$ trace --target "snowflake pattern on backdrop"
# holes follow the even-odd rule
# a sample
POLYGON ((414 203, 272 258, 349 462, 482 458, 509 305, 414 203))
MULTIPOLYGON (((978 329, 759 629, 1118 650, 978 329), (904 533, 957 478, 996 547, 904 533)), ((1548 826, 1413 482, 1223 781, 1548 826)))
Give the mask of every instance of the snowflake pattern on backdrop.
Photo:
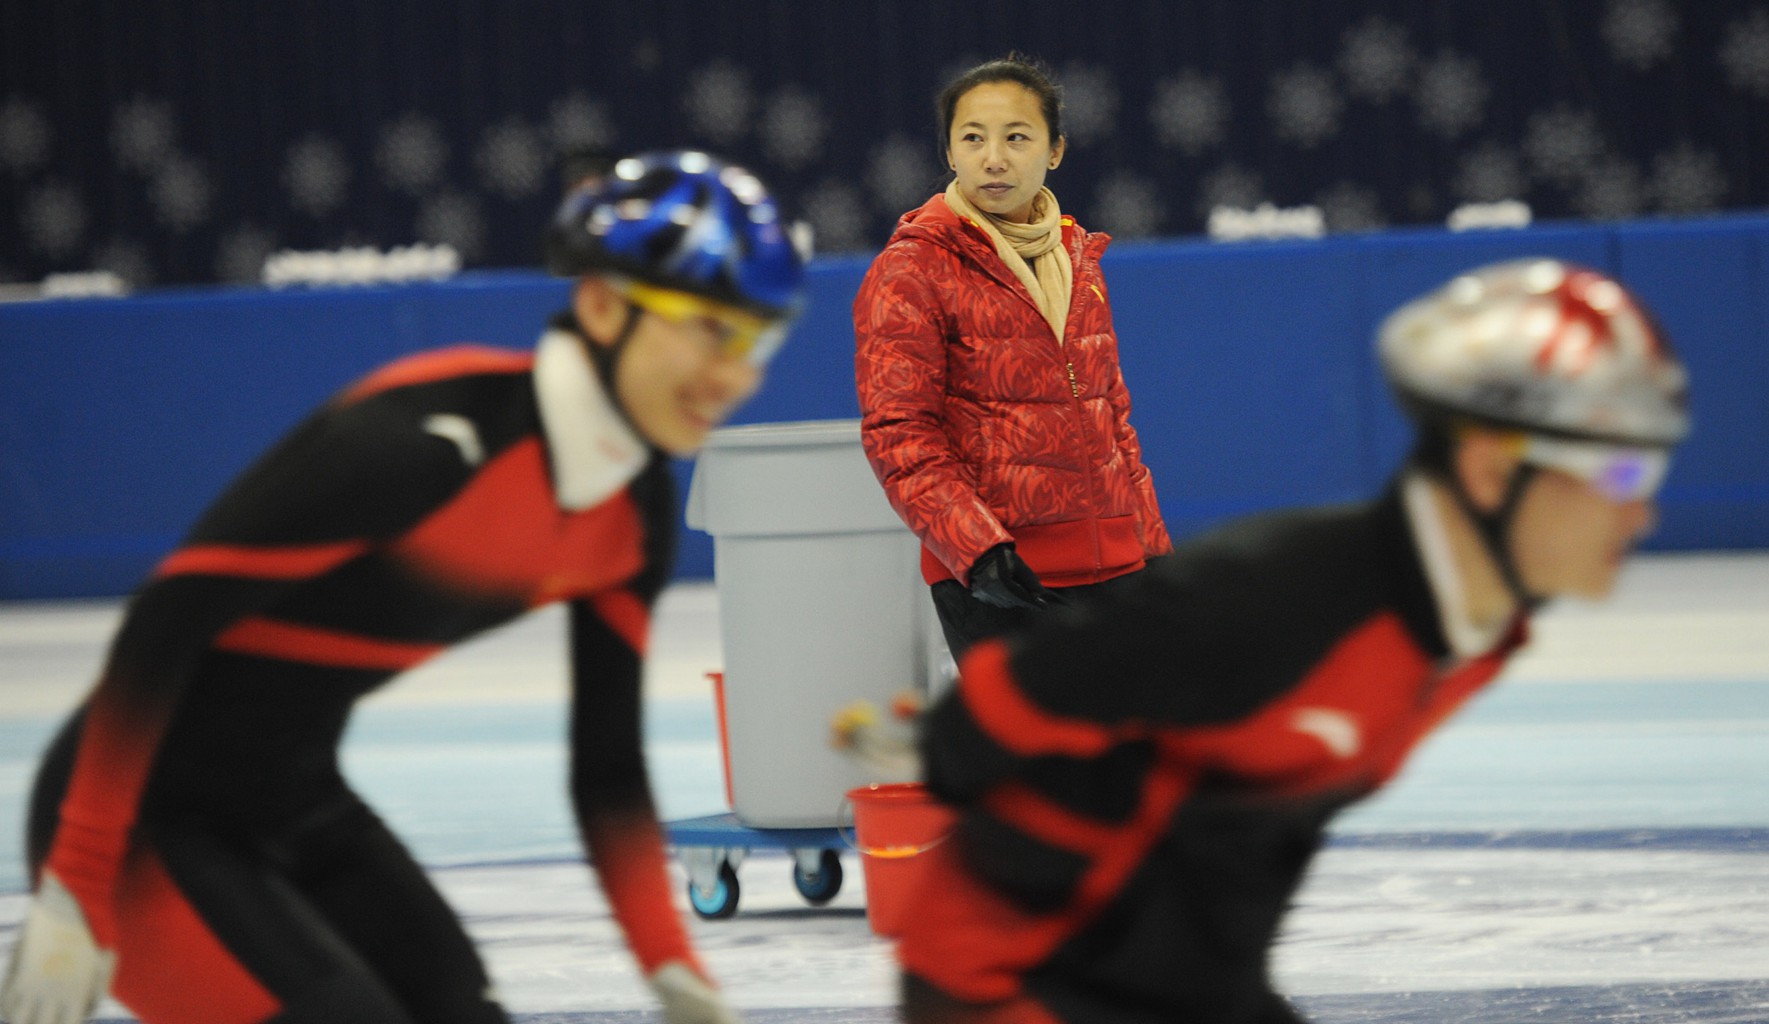
POLYGON ((1207 219, 1211 211, 1218 206, 1251 209, 1256 207, 1267 198, 1263 179, 1258 173, 1234 163, 1228 163, 1211 172, 1202 183, 1197 210, 1200 217, 1207 219))
POLYGON ((1637 71, 1645 71, 1669 58, 1675 51, 1678 26, 1677 14, 1665 0, 1612 0, 1601 25, 1601 35, 1608 48, 1619 62, 1637 71))
POLYGON ((431 244, 452 246, 465 259, 474 258, 482 249, 486 230, 485 219, 479 203, 473 196, 449 189, 433 196, 424 202, 417 216, 416 227, 420 241, 431 244))
POLYGON ((1400 95, 1407 86, 1417 58, 1409 43, 1404 29, 1381 17, 1373 17, 1345 32, 1337 66, 1345 79, 1348 92, 1355 97, 1379 103, 1387 102, 1400 95))
POLYGON ((154 278, 151 259, 146 246, 138 241, 120 238, 113 238, 95 247, 92 265, 97 269, 110 272, 122 280, 130 289, 140 289, 152 284, 154 278))
POLYGON ((545 180, 552 157, 538 130, 518 119, 511 118, 491 127, 481 141, 475 155, 475 164, 481 182, 493 192, 507 199, 518 199, 536 194, 545 180))
POLYGON ((1382 212, 1380 198, 1373 188, 1351 181, 1339 181, 1322 193, 1314 202, 1321 210, 1327 230, 1337 232, 1356 232, 1377 230, 1388 225, 1382 212))
POLYGON ((1593 220, 1618 220, 1636 215, 1644 208, 1646 200, 1646 186, 1638 167, 1624 158, 1608 154, 1600 156, 1585 169, 1573 198, 1574 205, 1583 215, 1593 220))
POLYGON ((1525 199, 1528 194, 1528 186, 1521 159, 1511 147, 1489 140, 1465 152, 1459 161, 1450 190, 1458 201, 1466 203, 1491 203, 1511 199, 1525 199))
POLYGON ((817 96, 797 86, 787 86, 770 96, 764 106, 759 129, 767 154, 776 164, 795 170, 805 167, 823 153, 830 126, 821 101, 817 96))
POLYGON ((1330 73, 1310 64, 1301 64, 1274 75, 1267 111, 1273 120, 1275 134, 1305 149, 1314 148, 1337 132, 1344 105, 1330 73))
POLYGON ((1453 140, 1472 130, 1484 120, 1490 90, 1476 58, 1451 51, 1444 51, 1425 62, 1421 68, 1416 92, 1421 127, 1443 139, 1453 140))
MULTIPOLYGON (((75 90, 49 60, 13 62, 0 113, 0 280, 129 263, 131 281, 252 280, 268 237, 287 244, 392 246, 447 240, 472 264, 533 266, 533 219, 562 153, 639 146, 704 146, 741 160, 778 188, 790 212, 817 225, 824 251, 851 252, 879 246, 899 215, 945 185, 940 149, 925 137, 928 90, 1000 52, 933 38, 911 56, 859 37, 827 73, 817 61, 775 61, 769 47, 797 47, 784 33, 766 45, 715 45, 685 45, 725 36, 708 24, 664 29, 635 14, 629 40, 560 80, 535 61, 357 83, 343 53, 332 82, 299 70, 276 96, 244 103, 215 89, 247 59, 224 48, 144 76, 110 56, 75 90), (361 102, 336 106, 342 87, 358 88, 361 102)), ((1126 3, 1124 25, 1058 31, 1026 48, 1049 62, 1066 94, 1065 127, 1076 145, 1063 194, 1087 224, 1126 235, 1199 233, 1214 206, 1318 204, 1332 232, 1441 221, 1455 204, 1521 198, 1542 218, 1685 215, 1769 205, 1761 124, 1769 98, 1769 4, 1762 0, 1583 0, 1563 14, 1521 1, 1490 18, 1527 19, 1530 30, 1501 35, 1481 30, 1450 4, 1286 8, 1275 0, 1255 0, 1194 18, 1177 5, 1126 3), (1281 27, 1258 45, 1225 56, 1209 39, 1281 27), (1385 145, 1406 158, 1382 160, 1385 145)), ((155 32, 118 35, 118 52, 146 60, 155 32)), ((26 17, 24 29, 59 24, 54 13, 26 17)), ((149 5, 143 25, 166 16, 149 5)))
POLYGON ((547 120, 554 146, 560 151, 588 149, 612 150, 616 145, 618 134, 607 103, 577 91, 551 103, 547 120))
POLYGON ((1064 133, 1077 145, 1088 145, 1108 135, 1116 124, 1120 99, 1113 75, 1105 68, 1087 64, 1075 63, 1067 66, 1059 77, 1063 92, 1062 116, 1064 133))
POLYGON ((1661 209, 1674 213, 1705 213, 1719 208, 1726 195, 1728 184, 1717 155, 1684 142, 1654 158, 1651 179, 1651 189, 1661 209))
POLYGON ((931 146, 903 134, 897 134, 874 147, 870 154, 866 176, 867 190, 875 210, 889 217, 895 217, 919 205, 933 193, 943 187, 943 179, 934 160, 931 146))
POLYGON ((1720 62, 1729 80, 1734 87, 1760 99, 1769 99, 1769 9, 1759 8, 1753 10, 1744 18, 1728 27, 1719 54, 1720 62))
POLYGON ((345 200, 351 172, 342 147, 333 140, 317 135, 309 135, 291 147, 283 169, 283 183, 289 193, 291 206, 309 216, 322 217, 339 208, 345 200))
POLYGON ((1118 238, 1141 238, 1159 234, 1158 227, 1167 218, 1161 190, 1154 181, 1133 171, 1119 171, 1108 176, 1097 190, 1087 223, 1088 227, 1104 231, 1118 238))
POLYGON ((240 284, 256 283, 261 280, 265 261, 279 249, 275 237, 271 232, 252 224, 237 225, 224 233, 218 245, 215 272, 218 279, 225 282, 240 284))
POLYGON ((1189 70, 1158 83, 1150 112, 1158 143, 1166 148, 1177 149, 1189 156, 1194 156, 1221 144, 1230 116, 1230 108, 1225 89, 1219 80, 1189 70))
POLYGON ((43 165, 47 161, 50 144, 50 130, 48 119, 39 105, 19 97, 13 97, 0 106, 0 167, 15 174, 27 173, 43 165))
POLYGON ((433 119, 417 113, 408 113, 382 130, 376 148, 375 159, 385 184, 398 191, 413 195, 421 195, 439 182, 448 156, 448 148, 441 126, 433 119))
POLYGON ((206 221, 211 208, 214 190, 210 175, 200 162, 182 154, 170 154, 164 158, 153 174, 148 192, 156 220, 175 231, 184 232, 206 221))
POLYGON ((804 216, 814 232, 817 251, 821 253, 843 253, 864 249, 872 245, 866 234, 867 223, 864 213, 864 200, 857 187, 842 182, 830 180, 813 187, 806 196, 803 205, 804 216))
POLYGON ((747 71, 732 62, 719 60, 696 72, 691 78, 683 104, 694 130, 710 142, 722 146, 729 146, 744 135, 756 103, 747 71))
POLYGON ((27 195, 20 218, 26 239, 31 248, 54 259, 66 257, 77 248, 86 231, 88 214, 78 189, 66 182, 53 179, 36 187, 27 195))
POLYGON ((121 105, 112 114, 111 146, 119 165, 137 171, 149 171, 170 154, 175 144, 176 121, 170 104, 164 101, 138 96, 121 105))
POLYGON ((1538 176, 1563 187, 1578 181, 1605 151, 1605 144, 1594 116, 1589 111, 1577 110, 1563 104, 1536 114, 1529 119, 1523 144, 1533 172, 1538 176))

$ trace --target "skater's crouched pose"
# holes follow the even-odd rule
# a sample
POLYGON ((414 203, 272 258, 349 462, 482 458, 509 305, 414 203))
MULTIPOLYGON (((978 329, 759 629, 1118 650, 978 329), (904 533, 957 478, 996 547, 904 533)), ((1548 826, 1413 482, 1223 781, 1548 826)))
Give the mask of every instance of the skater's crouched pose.
POLYGON ((571 797, 583 838, 619 925, 672 1024, 735 1020, 698 962, 676 910, 640 743, 640 666, 652 603, 670 576, 676 510, 666 458, 690 452, 755 389, 802 297, 802 260, 769 193, 749 174, 698 152, 633 157, 566 197, 546 242, 550 270, 575 280, 568 304, 529 352, 460 347, 398 360, 334 397, 233 483, 132 599, 97 686, 48 751, 37 782, 29 831, 36 892, 0 996, 0 1015, 18 1024, 73 1024, 108 990, 148 1024, 461 1024, 506 1021, 470 939, 419 867, 340 775, 337 746, 358 698, 455 643, 551 601, 570 605, 571 797))
POLYGON ((1244 520, 1182 546, 1124 587, 1002 640, 980 642, 961 663, 961 682, 924 716, 922 747, 928 786, 961 812, 954 839, 935 848, 901 938, 906 1018, 913 1024, 940 1022, 1136 1024, 1293 1024, 1300 1018, 1269 984, 1266 960, 1284 912, 1335 813, 1391 779, 1417 741, 1493 678, 1525 640, 1530 610, 1554 595, 1605 596, 1630 549, 1655 521, 1653 497, 1686 426, 1684 371, 1651 318, 1618 282, 1591 270, 1540 258, 1480 268, 1397 310, 1381 328, 1380 357, 1390 383, 1418 426, 1415 450, 1385 492, 1367 503, 1281 512, 1244 520))

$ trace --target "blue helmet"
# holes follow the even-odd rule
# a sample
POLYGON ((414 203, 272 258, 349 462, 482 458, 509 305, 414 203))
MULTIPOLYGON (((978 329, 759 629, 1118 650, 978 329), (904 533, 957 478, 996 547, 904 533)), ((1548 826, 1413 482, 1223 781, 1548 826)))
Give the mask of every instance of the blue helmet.
POLYGON ((544 248, 546 268, 555 275, 573 277, 593 272, 612 272, 663 288, 692 293, 773 319, 796 315, 803 301, 804 258, 768 189, 748 171, 697 151, 667 151, 641 154, 618 161, 608 176, 572 190, 565 198, 547 234, 544 248))

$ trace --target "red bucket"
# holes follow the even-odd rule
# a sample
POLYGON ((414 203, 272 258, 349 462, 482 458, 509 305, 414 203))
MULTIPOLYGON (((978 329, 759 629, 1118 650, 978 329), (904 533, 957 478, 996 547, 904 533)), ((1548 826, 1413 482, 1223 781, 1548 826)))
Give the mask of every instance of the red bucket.
POLYGON ((937 803, 920 783, 876 784, 847 791, 846 797, 854 809, 854 847, 861 853, 869 924, 876 934, 890 938, 898 935, 925 863, 918 855, 943 841, 950 833, 956 820, 953 812, 937 803))

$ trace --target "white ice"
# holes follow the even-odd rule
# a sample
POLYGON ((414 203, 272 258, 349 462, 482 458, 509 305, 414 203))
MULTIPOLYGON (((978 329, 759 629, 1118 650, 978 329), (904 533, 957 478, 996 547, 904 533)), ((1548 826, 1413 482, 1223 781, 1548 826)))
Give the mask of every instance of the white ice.
MULTIPOLYGON (((1428 742, 1393 787, 1343 818, 1300 896, 1276 953, 1275 978, 1321 1021, 1769 1021, 1769 681, 1769 555, 1641 557, 1607 605, 1557 605, 1540 618, 1532 648, 1495 688, 1428 742), (1506 835, 1548 835, 1547 840, 1507 846, 1506 835)), ((480 942, 511 1010, 551 1021, 633 1019, 650 1005, 586 867, 578 862, 563 792, 564 675, 558 613, 544 612, 442 658, 369 701, 354 722, 345 760, 354 780, 419 854, 480 942)), ((895 985, 890 945, 867 928, 859 861, 847 855, 848 885, 829 908, 809 909, 794 890, 786 857, 758 852, 742 864, 740 910, 730 921, 691 921, 708 963, 753 1022, 824 1020, 861 1024, 889 1020, 895 985)), ((119 610, 113 601, 0 606, 0 955, 9 950, 24 910, 21 811, 36 753, 91 679, 119 610)), ((648 742, 661 809, 672 820, 725 809, 707 671, 720 665, 716 590, 689 584, 668 591, 657 616, 647 688, 648 742)))

